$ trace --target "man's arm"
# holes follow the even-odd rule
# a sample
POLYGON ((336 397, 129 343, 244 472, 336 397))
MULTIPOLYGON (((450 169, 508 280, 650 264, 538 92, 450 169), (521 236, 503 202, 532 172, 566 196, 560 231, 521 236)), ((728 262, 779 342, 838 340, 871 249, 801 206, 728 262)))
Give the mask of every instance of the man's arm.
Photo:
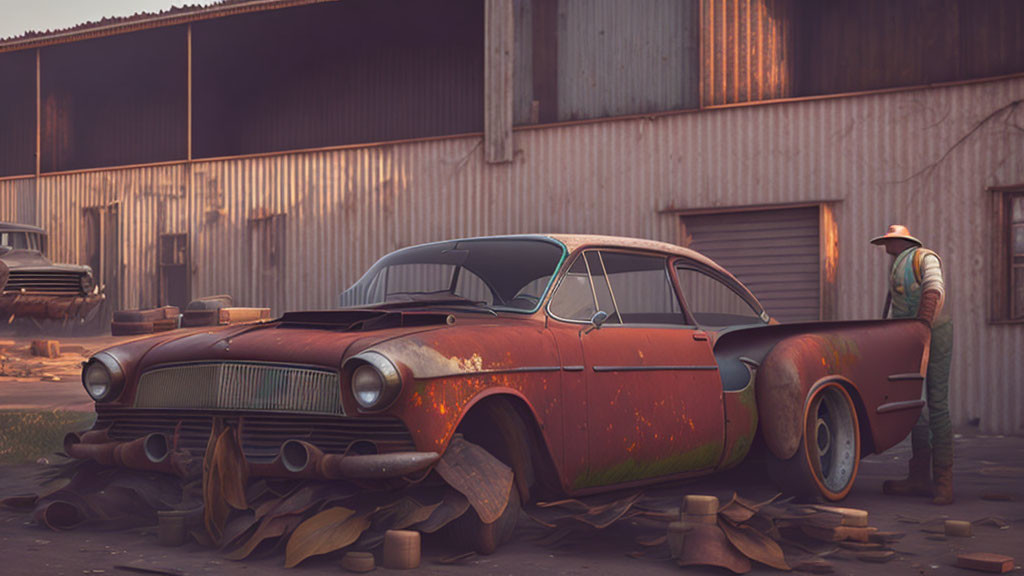
POLYGON ((941 267, 941 262, 937 255, 929 252, 923 256, 920 267, 921 273, 922 298, 919 307, 917 317, 926 321, 930 324, 934 324, 934 320, 938 317, 942 310, 945 298, 944 283, 941 267))

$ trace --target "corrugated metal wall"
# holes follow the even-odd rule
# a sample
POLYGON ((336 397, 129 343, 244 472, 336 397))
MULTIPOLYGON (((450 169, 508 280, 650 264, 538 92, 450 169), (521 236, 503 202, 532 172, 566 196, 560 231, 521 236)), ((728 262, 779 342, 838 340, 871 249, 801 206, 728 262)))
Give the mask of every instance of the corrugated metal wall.
POLYGON ((701 0, 701 18, 702 102, 704 106, 788 97, 794 95, 794 81, 796 34, 795 16, 797 12, 795 0, 701 0))
POLYGON ((0 177, 33 174, 35 170, 34 152, 35 148, 35 76, 36 64, 34 50, 18 53, 0 54, 0 77, 3 83, 3 88, 0 92, 0 159, 0 177))
POLYGON ((1007 74, 1024 70, 1024 3, 1017 0, 834 0, 827 2, 816 0, 801 0, 799 6, 799 94, 805 95, 859 91, 898 86, 917 85, 1007 74))
POLYGON ((697 2, 674 0, 559 0, 558 27, 558 120, 582 119, 693 108, 698 105, 697 2))
POLYGON ((33 178, 19 179, 0 180, 0 221, 34 225, 36 223, 35 182, 33 178))
POLYGON ((184 184, 185 167, 179 165, 78 173, 40 177, 38 184, 38 224, 50 233, 50 257, 56 262, 84 263, 83 236, 83 211, 88 208, 117 204, 120 216, 119 235, 121 239, 120 255, 122 266, 120 287, 116 304, 120 308, 135 308, 155 305, 157 301, 157 238, 160 233, 186 232, 187 228, 184 218, 187 201, 184 184))
MULTIPOLYGON (((355 149, 46 177, 40 180, 38 223, 52 231, 55 257, 75 261, 80 255, 77 225, 85 206, 118 201, 124 216, 125 306, 155 305, 156 232, 189 231, 193 249, 193 295, 232 292, 240 304, 270 304, 278 313, 286 309, 327 306, 378 257, 401 246, 452 237, 542 231, 604 233, 678 241, 678 218, 670 210, 834 200, 839 239, 839 319, 872 318, 879 313, 884 293, 887 258, 867 241, 893 222, 903 222, 944 257, 957 340, 952 383, 953 416, 960 423, 977 416, 986 432, 1024 432, 1024 325, 988 325, 987 316, 990 232, 987 186, 1024 183, 1024 135, 1012 125, 1010 104, 1024 98, 1024 78, 955 87, 715 110, 706 112, 516 131, 516 161, 499 166, 484 163, 480 136, 355 149), (253 270, 255 230, 273 214, 283 215, 283 289, 268 302, 251 284, 265 275, 253 270)), ((26 181, 0 182, 0 199, 7 198, 26 181)), ((2 200, 3 218, 21 208, 2 200)))

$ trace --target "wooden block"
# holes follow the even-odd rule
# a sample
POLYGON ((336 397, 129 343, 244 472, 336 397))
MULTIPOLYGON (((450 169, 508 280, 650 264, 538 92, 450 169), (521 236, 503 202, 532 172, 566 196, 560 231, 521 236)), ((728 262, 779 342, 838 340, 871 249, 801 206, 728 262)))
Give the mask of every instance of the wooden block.
POLYGON ((817 505, 813 506, 816 510, 838 514, 842 516, 842 525, 856 527, 868 527, 868 512, 865 510, 851 508, 817 505))
POLYGON ((219 309, 219 324, 230 324, 270 319, 270 308, 226 307, 219 309))
POLYGON ((685 522, 671 522, 668 527, 667 536, 667 541, 669 546, 671 558, 676 559, 680 557, 682 553, 685 538, 685 534, 691 529, 685 522))
POLYGON ((59 341, 53 340, 33 340, 31 344, 31 353, 35 356, 50 358, 56 358, 60 356, 60 345, 59 341))
POLYGON ((702 495, 687 495, 684 500, 684 505, 683 509, 685 514, 690 515, 713 515, 718 513, 719 507, 719 502, 718 497, 702 495))
POLYGON ((972 534, 972 527, 971 522, 955 520, 946 520, 944 524, 944 533, 946 536, 959 537, 970 537, 972 534))
POLYGON ((882 563, 892 560, 895 556, 895 551, 889 550, 881 550, 877 551, 864 551, 857 554, 857 559, 865 562, 882 563))
POLYGON ((1009 556, 989 553, 962 553, 957 556, 957 566, 963 568, 994 573, 1005 573, 1014 569, 1014 558, 1009 556))
POLYGON ((352 552, 347 552, 341 561, 341 566, 349 572, 360 573, 364 573, 372 571, 376 568, 373 554, 368 552, 352 552))
POLYGON ((420 533, 416 531, 402 530, 389 530, 385 532, 382 556, 382 566, 391 569, 410 569, 417 568, 420 563, 421 548, 420 533))

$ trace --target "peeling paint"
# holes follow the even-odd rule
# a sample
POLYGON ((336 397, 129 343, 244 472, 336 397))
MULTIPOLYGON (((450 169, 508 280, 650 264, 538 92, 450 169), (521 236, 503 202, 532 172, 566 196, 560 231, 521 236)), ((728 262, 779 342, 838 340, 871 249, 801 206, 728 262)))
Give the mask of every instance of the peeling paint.
POLYGON ((597 470, 588 469, 572 481, 572 488, 577 490, 600 486, 608 486, 650 478, 666 476, 688 472, 696 472, 714 467, 719 457, 721 448, 718 443, 712 442, 700 446, 684 453, 672 455, 661 459, 649 460, 637 460, 632 458, 608 468, 597 470))

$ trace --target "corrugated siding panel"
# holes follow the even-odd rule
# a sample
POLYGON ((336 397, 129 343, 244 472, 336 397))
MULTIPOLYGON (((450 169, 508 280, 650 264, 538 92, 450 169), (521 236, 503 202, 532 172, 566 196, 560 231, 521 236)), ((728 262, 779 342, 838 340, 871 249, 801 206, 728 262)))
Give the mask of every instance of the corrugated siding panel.
POLYGON ((894 222, 903 222, 943 256, 958 341, 952 377, 952 410, 958 423, 978 416, 983 431, 1024 433, 1024 354, 1024 325, 994 326, 987 324, 989 223, 987 186, 1024 183, 1024 137, 1004 120, 1010 104, 1024 97, 1024 78, 965 86, 721 110, 668 116, 517 131, 515 163, 503 165, 484 164, 480 137, 193 164, 190 179, 180 166, 45 177, 40 184, 40 223, 52 232, 59 256, 76 262, 81 207, 113 200, 122 201, 123 221, 133 223, 125 235, 126 275, 125 305, 145 305, 153 301, 157 205, 166 205, 164 229, 191 231, 194 263, 193 295, 231 292, 240 304, 270 304, 276 311, 327 306, 379 256, 409 244, 463 236, 539 232, 606 233, 678 242, 679 217, 664 211, 834 200, 839 239, 838 318, 876 318, 883 303, 887 258, 867 241, 894 222), (285 222, 283 289, 270 301, 257 300, 251 254, 250 219, 277 213, 285 222), (189 183, 186 199, 171 195, 175 182, 189 183), (188 206, 188 222, 179 220, 183 203, 188 206))
POLYGON ((476 0, 420 0, 411 3, 392 0, 353 0, 342 2, 328 2, 193 24, 193 158, 207 158, 479 132, 483 130, 484 36, 483 3, 476 0))
POLYGON ((530 123, 533 94, 533 0, 514 0, 514 60, 513 83, 513 124, 518 125, 530 123))
POLYGON ((162 233, 187 232, 187 224, 183 218, 187 201, 184 185, 185 166, 177 165, 44 176, 39 179, 38 205, 39 225, 50 233, 49 255, 54 262, 84 263, 83 237, 83 212, 85 208, 115 204, 119 205, 120 229, 121 286, 115 304, 122 309, 156 306, 157 302, 157 236, 162 233))
POLYGON ((36 225, 35 182, 33 178, 22 179, 0 180, 0 221, 36 225))
POLYGON ((666 0, 559 0, 558 47, 558 120, 581 119, 663 111, 696 107, 698 99, 697 44, 697 4, 692 1, 666 0))
POLYGON ((791 209, 707 215, 686 216, 682 218, 690 247, 710 257, 730 271, 754 293, 767 311, 779 321, 786 322, 820 320, 819 208, 811 207, 791 209))
POLYGON ((701 71, 703 84, 702 104, 706 106, 787 97, 795 95, 795 25, 796 7, 793 0, 701 0, 701 43, 703 66, 701 71))

